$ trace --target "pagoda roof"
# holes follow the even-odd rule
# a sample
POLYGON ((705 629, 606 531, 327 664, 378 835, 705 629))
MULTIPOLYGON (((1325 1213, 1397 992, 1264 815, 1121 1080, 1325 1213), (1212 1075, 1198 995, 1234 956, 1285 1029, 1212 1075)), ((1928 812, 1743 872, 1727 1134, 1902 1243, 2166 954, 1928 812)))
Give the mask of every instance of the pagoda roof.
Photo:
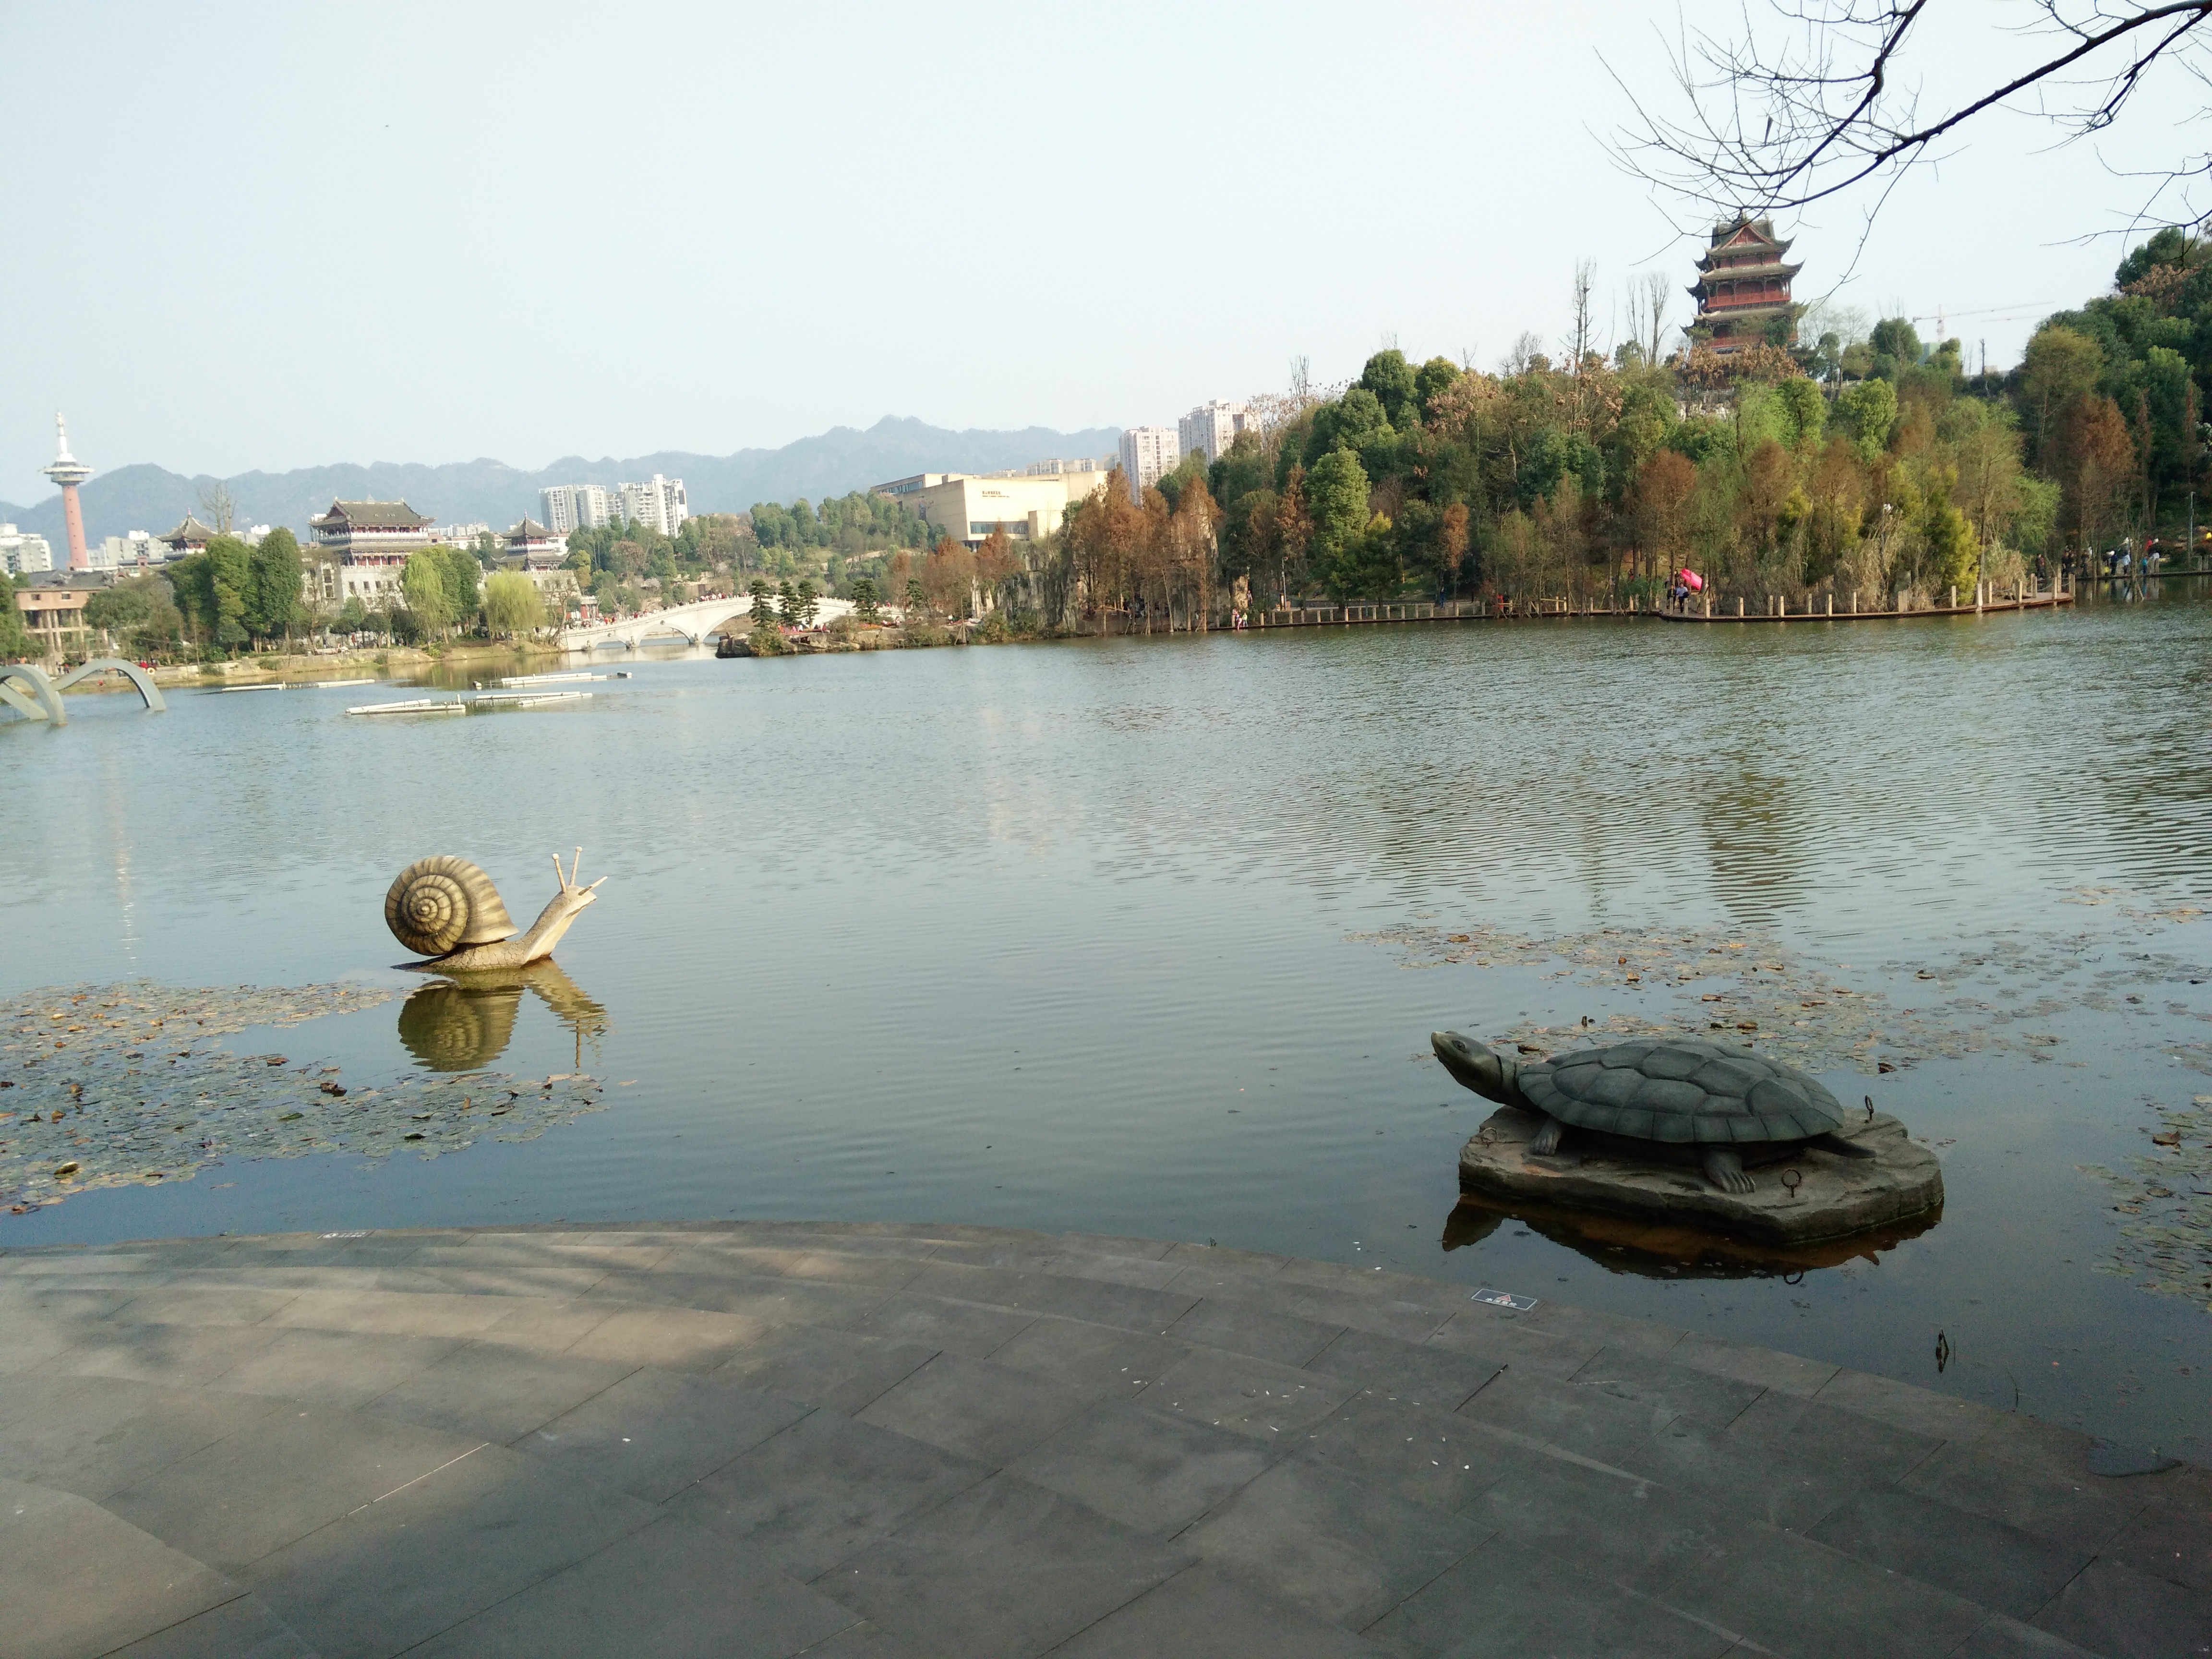
POLYGON ((507 539, 511 542, 530 539, 550 538, 556 533, 537 523, 526 515, 507 532, 507 539))
POLYGON ((425 527, 434 522, 430 517, 415 512, 405 501, 334 501, 327 514, 310 520, 311 526, 318 529, 412 530, 425 527))
POLYGON ((1707 275, 1686 289, 1692 295, 1701 297, 1710 291, 1717 291, 1721 285, 1730 282, 1747 281, 1761 281, 1771 278, 1790 281, 1802 270, 1802 264, 1782 264, 1761 267, 1750 267, 1717 275, 1707 275))
POLYGON ((189 514, 177 527, 156 538, 174 547, 195 544, 203 545, 222 532, 198 520, 196 517, 189 514))

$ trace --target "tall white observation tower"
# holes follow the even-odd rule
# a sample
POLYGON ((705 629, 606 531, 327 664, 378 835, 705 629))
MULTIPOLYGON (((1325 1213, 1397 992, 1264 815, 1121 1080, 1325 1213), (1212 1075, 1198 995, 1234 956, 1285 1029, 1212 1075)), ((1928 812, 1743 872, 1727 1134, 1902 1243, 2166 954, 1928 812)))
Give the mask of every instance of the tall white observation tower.
POLYGON ((58 453, 55 461, 44 470, 44 475, 60 487, 63 494, 70 570, 88 569, 89 560, 77 488, 92 476, 94 470, 75 459, 69 449, 64 416, 57 411, 58 453))

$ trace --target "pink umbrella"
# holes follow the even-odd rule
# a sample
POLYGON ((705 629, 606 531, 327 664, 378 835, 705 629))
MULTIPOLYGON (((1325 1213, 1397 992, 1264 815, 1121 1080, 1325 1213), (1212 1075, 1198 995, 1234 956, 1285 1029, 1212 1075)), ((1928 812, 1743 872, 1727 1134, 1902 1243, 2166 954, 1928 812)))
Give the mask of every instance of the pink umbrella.
POLYGON ((1683 586, 1693 592, 1702 592, 1705 584, 1701 576, 1693 571, 1685 568, 1680 573, 1680 580, 1683 586))

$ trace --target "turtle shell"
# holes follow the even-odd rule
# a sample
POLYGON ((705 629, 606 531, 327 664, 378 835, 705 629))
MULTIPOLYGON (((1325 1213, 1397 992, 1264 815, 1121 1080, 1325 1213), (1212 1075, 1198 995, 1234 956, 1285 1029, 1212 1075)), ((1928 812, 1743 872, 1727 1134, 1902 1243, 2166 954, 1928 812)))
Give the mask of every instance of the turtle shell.
POLYGON ((1673 1143, 1733 1143, 1800 1140, 1844 1127, 1844 1109, 1827 1089, 1796 1067, 1737 1046, 1686 1038, 1633 1041, 1562 1054, 1519 1070, 1519 1086, 1530 1104, 1571 1126, 1632 1138, 1673 1143))

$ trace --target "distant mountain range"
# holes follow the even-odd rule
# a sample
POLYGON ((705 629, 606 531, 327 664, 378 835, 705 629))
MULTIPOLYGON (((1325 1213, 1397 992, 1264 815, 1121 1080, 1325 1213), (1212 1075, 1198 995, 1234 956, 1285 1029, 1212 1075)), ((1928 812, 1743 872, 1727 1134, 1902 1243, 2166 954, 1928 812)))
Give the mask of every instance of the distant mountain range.
MULTIPOLYGON (((501 528, 538 509, 538 489, 551 483, 639 481, 656 472, 684 479, 693 513, 744 511, 757 501, 817 501, 922 471, 981 472, 1016 467, 1050 457, 1111 455, 1118 447, 1120 429, 1108 427, 1066 434, 1037 426, 1018 431, 949 430, 914 419, 886 416, 867 430, 842 426, 775 449, 748 449, 720 457, 670 452, 621 460, 568 457, 530 473, 490 459, 441 465, 338 465, 276 473, 253 471, 228 479, 239 524, 287 525, 305 539, 308 519, 326 510, 333 499, 402 499, 441 522, 485 522, 501 528)), ((80 490, 88 537, 94 541, 138 528, 161 534, 198 507, 199 491, 218 481, 207 475, 188 477, 151 464, 136 464, 101 471, 80 490)), ((23 507, 0 501, 0 518, 45 536, 59 550, 64 539, 59 494, 23 507)))

